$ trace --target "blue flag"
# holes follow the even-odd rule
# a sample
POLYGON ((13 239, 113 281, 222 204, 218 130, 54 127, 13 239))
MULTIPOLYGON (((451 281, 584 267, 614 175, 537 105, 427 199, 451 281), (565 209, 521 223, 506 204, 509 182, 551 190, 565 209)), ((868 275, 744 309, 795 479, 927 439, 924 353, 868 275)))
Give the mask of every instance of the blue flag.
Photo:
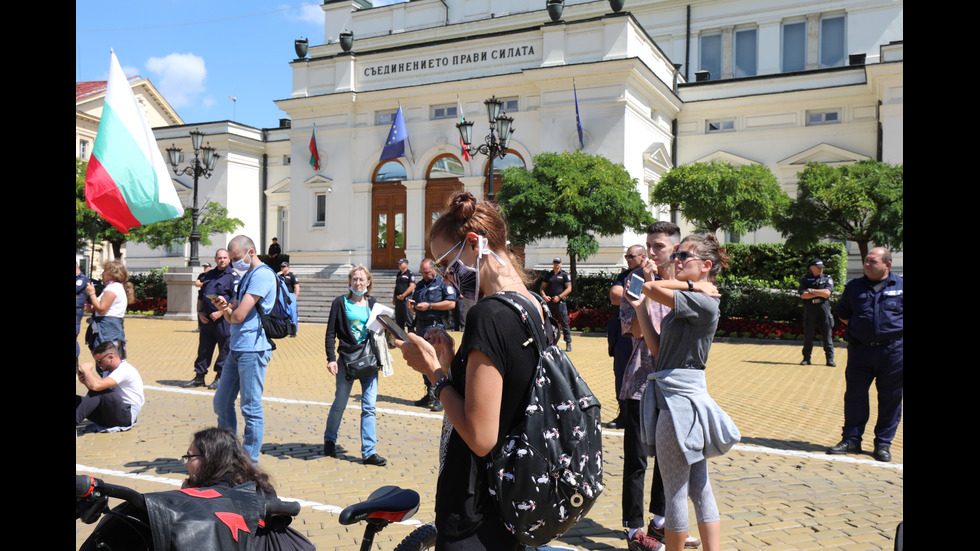
POLYGON ((577 97, 577 90, 573 81, 573 90, 575 101, 576 117, 576 121, 578 137, 580 142, 580 149, 584 150, 584 146, 583 131, 580 117, 579 108, 577 97))
POLYGON ((405 153, 405 145, 408 135, 400 105, 394 119, 384 146, 379 162, 396 158, 403 157, 405 153))

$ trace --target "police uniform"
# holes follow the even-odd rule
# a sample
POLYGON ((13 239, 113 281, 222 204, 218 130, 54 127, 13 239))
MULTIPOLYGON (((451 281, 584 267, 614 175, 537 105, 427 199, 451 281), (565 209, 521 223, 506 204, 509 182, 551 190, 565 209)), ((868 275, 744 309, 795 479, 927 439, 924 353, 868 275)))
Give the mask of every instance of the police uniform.
POLYGON ((76 365, 78 362, 78 358, 80 354, 80 349, 77 338, 80 332, 81 321, 83 320, 85 306, 88 300, 86 289, 89 282, 87 277, 84 273, 80 272, 76 275, 76 365))
POLYGON ((405 330, 412 326, 414 317, 407 305, 407 300, 400 300, 396 297, 406 292, 415 282, 415 277, 411 270, 406 269, 404 273, 400 272, 396 275, 396 279, 394 291, 395 295, 394 302, 396 323, 405 330))
MULTIPOLYGON (((196 378, 203 378, 207 371, 216 345, 219 351, 214 363, 214 373, 219 377, 229 352, 230 340, 230 325, 223 315, 200 326, 199 345, 197 358, 194 365, 196 378)), ((223 270, 211 269, 205 275, 199 294, 200 312, 210 319, 210 315, 217 310, 212 301, 206 295, 215 295, 224 297, 227 302, 232 303, 239 280, 238 274, 229 266, 223 270)))
MULTIPOLYGON (((555 297, 560 295, 571 283, 570 275, 565 270, 561 269, 556 273, 552 270, 547 273, 544 277, 544 283, 548 297, 555 297)), ((547 304, 552 314, 555 318, 560 323, 564 339, 567 345, 571 345, 571 334, 569 324, 569 319, 566 300, 563 298, 557 303, 548 300, 547 304)))
POLYGON ((865 426, 870 417, 869 390, 871 383, 875 381, 878 398, 878 414, 875 430, 874 445, 889 446, 895 435, 901 416, 903 393, 903 277, 891 273, 880 282, 870 281, 866 276, 848 282, 837 308, 837 315, 847 321, 848 357, 846 370, 845 419, 842 431, 842 444, 847 443, 860 445, 865 426))
MULTIPOLYGON (((412 297, 417 307, 420 303, 434 304, 448 300, 456 301, 456 294, 452 287, 445 283, 440 276, 436 275, 431 281, 427 282, 423 279, 417 282, 412 297)), ((448 311, 430 309, 425 311, 415 311, 415 333, 422 336, 429 327, 436 325, 445 325, 445 317, 448 311)))
MULTIPOLYGON (((804 312, 804 336, 802 356, 805 362, 810 362, 815 330, 819 330, 823 340, 823 346, 827 363, 830 366, 834 360, 834 350, 832 337, 833 319, 831 312, 829 298, 817 297, 803 300, 804 312)), ((817 276, 811 273, 802 278, 799 288, 800 295, 810 289, 814 290, 827 289, 833 291, 833 282, 830 276, 823 274, 817 276)))

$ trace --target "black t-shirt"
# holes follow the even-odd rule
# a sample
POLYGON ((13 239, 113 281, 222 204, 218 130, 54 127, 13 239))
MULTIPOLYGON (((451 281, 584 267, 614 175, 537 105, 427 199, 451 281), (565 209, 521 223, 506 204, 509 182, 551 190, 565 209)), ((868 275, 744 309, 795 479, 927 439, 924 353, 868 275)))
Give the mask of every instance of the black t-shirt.
MULTIPOLYGON (((467 357, 471 350, 478 350, 487 356, 502 374, 503 382, 498 438, 505 436, 508 429, 519 421, 526 406, 527 394, 534 375, 538 358, 533 346, 520 346, 530 337, 519 316, 511 307, 496 300, 483 299, 471 308, 467 315, 464 336, 450 368, 454 386, 461 394, 465 393, 467 357)), ((475 456, 455 430, 450 433, 443 468, 438 480, 436 503, 436 524, 438 532, 452 539, 468 536, 479 528, 485 515, 497 515, 493 498, 489 495, 485 459, 475 456)))
POLYGON ((287 288, 290 293, 295 293, 295 287, 298 283, 298 278, 294 273, 290 272, 289 274, 279 274, 280 279, 283 281, 287 288))
POLYGON ((396 275, 396 281, 394 290, 396 295, 400 295, 406 292, 410 285, 414 283, 414 275, 410 270, 406 270, 404 273, 400 272, 396 275))
POLYGON ((568 285, 570 285, 570 276, 565 270, 560 270, 556 273, 553 271, 548 272, 545 278, 545 282, 547 283, 546 292, 549 296, 557 296, 564 292, 568 285))

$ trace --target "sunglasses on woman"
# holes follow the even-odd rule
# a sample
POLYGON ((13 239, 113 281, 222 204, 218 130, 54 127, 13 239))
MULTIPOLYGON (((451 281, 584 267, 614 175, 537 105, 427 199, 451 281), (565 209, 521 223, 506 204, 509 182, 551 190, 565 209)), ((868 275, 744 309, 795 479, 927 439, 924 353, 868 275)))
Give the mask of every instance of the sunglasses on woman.
POLYGON ((703 261, 707 261, 708 259, 697 255, 689 251, 680 251, 678 252, 672 253, 670 257, 671 261, 676 261, 685 262, 691 258, 694 258, 703 261))

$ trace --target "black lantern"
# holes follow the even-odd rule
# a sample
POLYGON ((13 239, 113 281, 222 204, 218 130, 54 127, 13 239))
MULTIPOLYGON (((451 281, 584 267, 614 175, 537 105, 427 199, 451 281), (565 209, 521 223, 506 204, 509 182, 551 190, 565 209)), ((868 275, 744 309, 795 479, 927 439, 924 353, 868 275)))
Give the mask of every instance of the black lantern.
POLYGON ((486 107, 490 126, 490 134, 486 136, 485 143, 471 148, 473 121, 467 121, 461 122, 456 125, 465 148, 471 156, 480 153, 489 157, 488 178, 488 192, 487 199, 492 202, 495 196, 493 191, 494 179, 494 172, 493 163, 494 159, 504 157, 514 130, 513 125, 513 118, 501 113, 502 101, 493 96, 484 102, 486 107))
POLYGON ((190 132, 195 155, 192 164, 182 170, 177 169, 182 160, 182 150, 173 146, 167 149, 168 157, 176 175, 184 174, 193 177, 192 229, 189 239, 191 250, 188 265, 193 267, 200 266, 199 257, 199 247, 200 235, 198 231, 198 180, 201 175, 208 179, 212 174, 220 157, 210 145, 203 145, 204 133, 197 130, 190 132))

